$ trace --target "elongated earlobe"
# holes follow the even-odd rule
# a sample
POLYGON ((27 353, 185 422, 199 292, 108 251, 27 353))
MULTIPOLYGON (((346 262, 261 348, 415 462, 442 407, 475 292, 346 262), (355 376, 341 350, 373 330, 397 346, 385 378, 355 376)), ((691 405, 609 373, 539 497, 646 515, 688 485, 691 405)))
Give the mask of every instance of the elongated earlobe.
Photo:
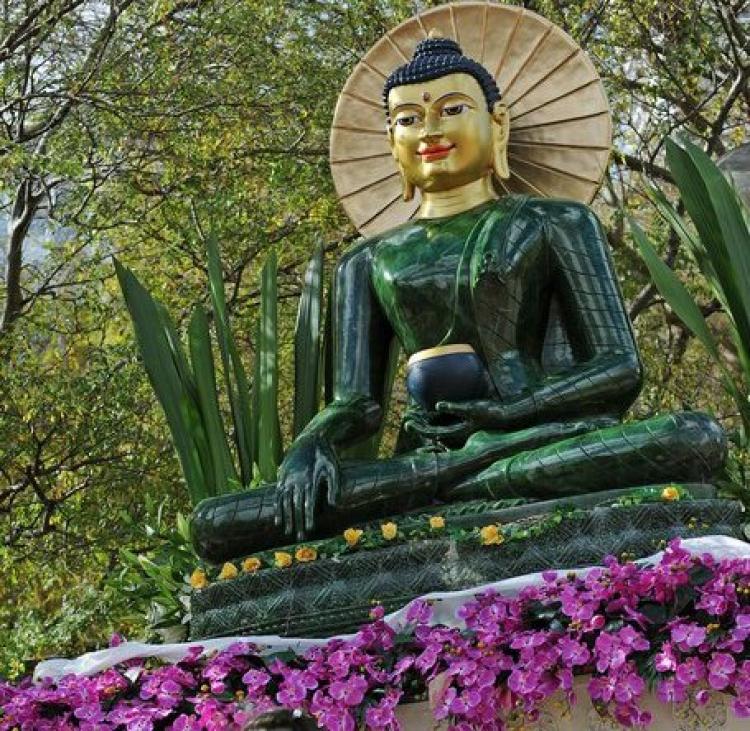
POLYGON ((391 153, 399 172, 402 188, 402 197, 405 202, 411 201, 413 199, 415 191, 415 187, 413 183, 409 181, 402 166, 401 165, 398 160, 393 139, 393 132, 391 126, 388 129, 388 139, 391 153))
POLYGON ((507 153, 508 142, 510 129, 508 108, 503 104, 497 101, 493 107, 492 116, 492 142, 493 146, 492 165, 494 175, 501 179, 506 179, 510 177, 507 153))
POLYGON ((410 181, 409 181, 400 165, 398 164, 402 187, 402 196, 404 201, 407 202, 413 199, 415 190, 414 184, 410 181))

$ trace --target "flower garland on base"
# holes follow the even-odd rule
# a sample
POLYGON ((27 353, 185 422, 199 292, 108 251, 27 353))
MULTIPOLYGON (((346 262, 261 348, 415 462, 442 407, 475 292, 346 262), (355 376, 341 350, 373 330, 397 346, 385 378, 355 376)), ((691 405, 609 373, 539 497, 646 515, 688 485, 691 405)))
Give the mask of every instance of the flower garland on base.
MULTIPOLYGON (((295 564, 308 563, 321 559, 333 558, 401 543, 439 538, 450 538, 458 544, 478 544, 486 546, 496 546, 508 542, 525 541, 542 536, 563 522, 584 519, 590 514, 589 510, 566 506, 562 506, 553 512, 520 520, 504 525, 492 523, 479 527, 465 528, 457 521, 437 514, 402 517, 398 523, 391 521, 361 528, 349 527, 342 534, 306 545, 293 545, 248 556, 236 563, 226 562, 220 567, 206 565, 197 567, 187 580, 191 588, 197 591, 207 588, 211 583, 235 579, 242 573, 254 573, 268 569, 286 569, 295 564)), ((671 484, 661 488, 636 488, 612 501, 603 501, 600 505, 610 507, 625 507, 648 503, 686 501, 695 499, 688 488, 675 484, 671 484)), ((695 532, 700 527, 694 518, 688 526, 695 532)), ((703 524, 700 528, 710 532, 711 525, 703 524)), ((509 499, 508 503, 522 502, 509 499)), ((663 544, 653 548, 663 548, 663 544)))
POLYGON ((435 718, 460 731, 516 729, 537 719, 540 707, 556 693, 573 705, 573 676, 589 674, 588 693, 597 710, 625 727, 648 727, 651 717, 640 705, 649 686, 664 703, 707 703, 711 692, 725 693, 736 716, 750 718, 750 559, 716 559, 709 555, 693 557, 674 540, 657 565, 645 567, 608 557, 603 568, 564 575, 546 572, 543 585, 527 587, 514 599, 491 592, 480 595, 459 609, 465 629, 430 624, 431 606, 422 600, 411 603, 406 625, 398 631, 383 621, 383 608, 373 609, 373 620, 349 640, 335 639, 301 654, 259 655, 253 646, 240 642, 211 657, 203 659, 197 646, 179 664, 163 665, 137 660, 90 677, 68 676, 56 682, 0 684, 0 731, 70 729, 197 730, 242 729, 258 715, 279 709, 313 717, 319 727, 333 731, 351 731, 362 727, 386 731, 399 729, 395 708, 405 699, 424 698, 433 680, 435 718))

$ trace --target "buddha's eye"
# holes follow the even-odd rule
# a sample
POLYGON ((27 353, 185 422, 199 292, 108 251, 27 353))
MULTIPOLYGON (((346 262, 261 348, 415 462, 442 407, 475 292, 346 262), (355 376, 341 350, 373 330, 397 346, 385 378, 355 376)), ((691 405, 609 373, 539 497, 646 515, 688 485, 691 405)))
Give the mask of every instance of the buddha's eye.
POLYGON ((406 127, 411 126, 415 123, 417 119, 417 115, 401 115, 396 120, 396 124, 400 126, 406 127))
POLYGON ((460 104, 450 105, 443 108, 441 112, 442 116, 456 116, 462 113, 469 108, 467 104, 460 104))

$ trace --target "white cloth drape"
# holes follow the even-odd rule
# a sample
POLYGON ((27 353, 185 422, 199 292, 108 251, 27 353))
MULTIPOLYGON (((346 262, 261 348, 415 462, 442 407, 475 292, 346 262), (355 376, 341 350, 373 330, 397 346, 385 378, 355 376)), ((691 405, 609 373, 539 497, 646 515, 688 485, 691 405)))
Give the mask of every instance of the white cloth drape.
MULTIPOLYGON (((35 681, 48 677, 56 679, 69 674, 92 675, 124 661, 139 658, 154 657, 166 662, 177 662, 183 658, 191 647, 201 646, 204 653, 219 651, 238 641, 249 642, 257 646, 262 655, 291 649, 299 653, 311 647, 326 643, 328 639, 285 638, 277 636, 238 636, 171 644, 150 644, 138 642, 126 642, 118 646, 88 653, 73 659, 49 659, 38 664, 34 673, 35 681)), ((538 572, 486 584, 461 591, 431 593, 420 598, 433 601, 433 623, 457 627, 462 623, 456 617, 456 610, 479 593, 491 589, 508 596, 515 596, 526 586, 543 583, 542 573, 538 572)), ((750 558, 750 543, 725 536, 708 536, 682 540, 682 546, 695 555, 709 553, 718 558, 750 558)), ((386 616, 386 620, 395 628, 404 624, 408 605, 386 616)), ((648 563, 657 563, 662 556, 661 551, 643 560, 648 563)), ((579 568, 572 569, 564 568, 554 570, 565 573, 571 570, 581 573, 593 567, 579 568)), ((345 639, 353 635, 338 635, 339 638, 345 639)))

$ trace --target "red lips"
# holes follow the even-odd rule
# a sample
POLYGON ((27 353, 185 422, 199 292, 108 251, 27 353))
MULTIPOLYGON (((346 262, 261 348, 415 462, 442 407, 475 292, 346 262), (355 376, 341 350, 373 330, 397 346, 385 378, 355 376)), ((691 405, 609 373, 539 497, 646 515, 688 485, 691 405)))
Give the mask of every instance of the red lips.
POLYGON ((445 158, 456 145, 434 145, 426 147, 418 151, 418 154, 422 157, 423 161, 428 162, 440 160, 445 158))

